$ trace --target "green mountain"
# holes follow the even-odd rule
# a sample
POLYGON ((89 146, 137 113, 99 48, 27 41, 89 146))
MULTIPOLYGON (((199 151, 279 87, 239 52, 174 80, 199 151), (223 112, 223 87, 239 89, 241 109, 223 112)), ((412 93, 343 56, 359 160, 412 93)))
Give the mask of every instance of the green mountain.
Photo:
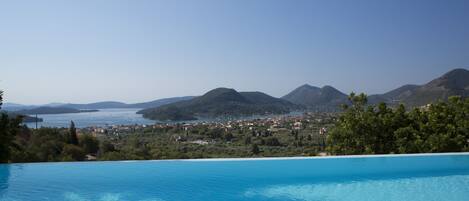
POLYGON ((420 85, 414 85, 408 84, 383 94, 377 94, 368 96, 368 102, 372 104, 381 103, 379 102, 392 103, 398 103, 400 99, 401 100, 411 96, 419 86, 420 85))
POLYGON ((218 88, 208 92, 202 96, 187 100, 165 105, 159 107, 141 110, 138 113, 143 115, 146 118, 157 120, 170 120, 174 121, 183 120, 194 120, 200 117, 215 117, 238 116, 244 116, 270 114, 278 114, 287 113, 291 111, 301 109, 301 107, 284 100, 272 97, 266 94, 259 92, 238 92, 233 89, 223 88, 218 88))
POLYGON ((439 100, 447 100, 448 97, 453 96, 458 96, 469 97, 469 71, 465 69, 455 69, 423 85, 405 85, 399 88, 384 94, 370 96, 369 101, 372 104, 379 102, 385 102, 391 104, 395 104, 402 103, 410 107, 422 106, 439 100))
MULTIPOLYGON (((371 104, 376 104, 382 102, 384 102, 390 105, 395 105, 402 103, 409 107, 416 107, 421 106, 440 100, 445 100, 451 96, 458 96, 469 97, 469 71, 465 69, 455 69, 423 85, 414 85, 408 84, 383 94, 370 95, 367 101, 371 104)), ((283 97, 281 98, 296 104, 302 105, 306 107, 310 110, 321 111, 336 111, 340 109, 339 105, 348 103, 347 95, 330 86, 326 86, 322 88, 311 86, 307 84, 299 87, 283 97)))
POLYGON ((288 94, 282 97, 282 99, 289 101, 293 103, 307 107, 309 110, 322 111, 336 111, 340 109, 340 105, 347 103, 347 95, 334 88, 330 86, 325 86, 321 88, 316 87, 306 84, 297 88, 288 94))
POLYGON ((194 98, 194 96, 184 96, 182 97, 175 97, 159 99, 153 101, 138 103, 131 104, 127 104, 127 108, 152 108, 157 107, 168 104, 185 100, 189 100, 194 98))
POLYGON ((99 110, 81 110, 72 108, 62 107, 49 107, 43 106, 45 107, 41 107, 30 109, 16 111, 16 113, 25 115, 44 114, 57 114, 74 113, 91 112, 95 112, 99 110))

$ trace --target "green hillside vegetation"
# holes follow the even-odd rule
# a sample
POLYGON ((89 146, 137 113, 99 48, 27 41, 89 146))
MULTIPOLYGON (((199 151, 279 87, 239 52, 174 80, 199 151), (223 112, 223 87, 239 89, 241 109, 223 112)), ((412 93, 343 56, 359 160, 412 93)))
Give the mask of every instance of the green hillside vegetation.
POLYGON ((174 103, 155 108, 147 109, 137 112, 147 118, 157 120, 170 120, 174 121, 191 120, 197 119, 198 117, 243 116, 270 114, 281 114, 302 108, 287 101, 272 97, 260 92, 238 92, 232 89, 222 88, 218 88, 208 92, 202 96, 189 100, 174 103))
POLYGON ((99 145, 99 141, 91 135, 86 134, 78 136, 72 131, 75 129, 44 128, 33 130, 23 127, 13 142, 14 146, 12 149, 11 157, 10 161, 15 162, 31 162, 54 161, 82 161, 86 159, 86 155, 94 155, 97 153, 99 145))
POLYGON ((366 95, 357 96, 352 93, 350 106, 344 106, 345 111, 337 117, 326 114, 321 116, 322 121, 313 121, 319 116, 311 116, 304 120, 300 130, 292 128, 295 121, 286 122, 279 126, 284 130, 271 131, 260 123, 251 128, 235 126, 229 129, 215 128, 208 125, 199 125, 186 129, 180 124, 159 128, 148 127, 141 130, 118 135, 104 135, 97 138, 89 133, 78 133, 72 122, 71 128, 48 128, 30 129, 19 125, 19 120, 1 118, 0 130, 0 155, 3 162, 77 161, 86 160, 90 155, 98 160, 133 160, 235 157, 294 156, 311 156, 323 152, 335 155, 348 154, 428 153, 433 152, 450 152, 469 151, 469 98, 451 97, 448 102, 440 102, 424 108, 418 108, 408 111, 402 106, 390 108, 383 103, 376 106, 366 104, 366 95), (329 135, 323 135, 318 133, 319 128, 327 128, 329 135))
POLYGON ((454 152, 469 151, 469 98, 454 97, 450 97, 447 102, 438 102, 427 107, 417 108, 407 111, 404 105, 399 105, 396 109, 389 108, 384 102, 376 106, 371 105, 367 105, 367 97, 363 94, 359 95, 351 94, 350 99, 353 105, 345 107, 345 111, 341 114, 330 134, 328 140, 328 151, 333 154, 378 154, 401 153, 421 153, 444 152, 454 152))
MULTIPOLYGON (((199 125, 187 128, 179 124, 162 127, 142 127, 138 131, 131 129, 122 134, 106 133, 94 137, 92 131, 86 132, 77 131, 72 122, 69 129, 63 128, 47 128, 31 129, 21 125, 23 116, 0 113, 0 162, 78 161, 85 160, 90 157, 99 160, 129 160, 228 157, 297 156, 309 156, 325 152, 332 155, 363 154, 390 154, 448 152, 458 152, 469 151, 469 100, 467 93, 469 82, 467 70, 457 69, 424 85, 408 85, 392 91, 380 97, 372 96, 373 101, 384 100, 380 103, 370 103, 368 97, 363 94, 358 95, 351 93, 341 113, 316 113, 301 120, 301 128, 295 128, 296 119, 291 119, 278 125, 272 130, 261 121, 248 126, 213 127, 209 125, 199 125), (318 134, 320 129, 325 129, 328 134, 318 134), (411 101, 409 105, 401 104, 407 101, 411 101)), ((151 109, 141 111, 146 117, 167 120, 185 120, 203 116, 249 115, 271 113, 282 113, 303 108, 284 100, 275 98, 259 92, 238 92, 232 89, 220 88, 211 91, 202 96, 151 109)), ((2 101, 2 94, 0 90, 0 108, 2 101)), ((334 91, 327 88, 322 91, 334 91)))
POLYGON ((23 127, 13 139, 12 144, 10 162, 71 161, 80 161, 85 160, 87 155, 96 157, 97 160, 134 160, 167 159, 208 158, 233 157, 294 156, 312 156, 325 150, 325 136, 318 134, 317 130, 322 127, 327 127, 331 125, 333 118, 327 118, 324 122, 309 124, 305 123, 303 130, 293 130, 291 122, 284 125, 288 130, 272 132, 265 127, 260 126, 253 129, 237 127, 227 130, 219 128, 212 128, 207 125, 199 125, 185 130, 181 123, 168 128, 147 128, 142 131, 119 135, 107 135, 97 138, 92 135, 85 133, 78 135, 72 124, 70 129, 62 128, 48 128, 30 129, 23 127), (197 143, 198 141, 205 142, 206 144, 197 143))
MULTIPOLYGON (((8 114, 4 112, 0 112, 0 163, 2 163, 9 162, 11 158, 11 153, 13 149, 14 145, 13 141, 18 134, 20 129, 20 125, 22 121, 21 116, 18 116, 14 118, 8 116, 8 114)), ((0 110, 3 102, 3 91, 0 91, 0 110)))

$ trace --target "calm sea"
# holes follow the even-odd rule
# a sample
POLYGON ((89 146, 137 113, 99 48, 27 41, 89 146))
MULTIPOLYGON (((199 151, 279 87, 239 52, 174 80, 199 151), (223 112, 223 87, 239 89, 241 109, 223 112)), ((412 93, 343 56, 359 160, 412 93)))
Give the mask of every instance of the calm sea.
MULTIPOLYGON (((80 128, 96 126, 101 127, 116 125, 133 125, 137 124, 142 125, 150 125, 158 122, 163 123, 189 123, 212 122, 220 122, 238 120, 245 120, 260 119, 284 116, 300 116, 304 113, 298 112, 293 112, 281 115, 257 115, 233 118, 200 118, 199 120, 189 121, 184 121, 164 122, 151 120, 143 118, 141 114, 136 114, 136 112, 142 109, 130 108, 123 109, 101 109, 97 112, 72 113, 64 114, 56 114, 38 115, 38 117, 43 119, 43 122, 38 122, 38 127, 70 127, 70 121, 74 121, 76 127, 80 128)), ((31 128, 36 128, 36 122, 26 123, 26 125, 31 128)))
MULTIPOLYGON (((37 115, 38 117, 43 119, 43 122, 38 122, 38 127, 70 127, 70 121, 74 121, 77 128, 96 126, 123 125, 144 124, 153 124, 156 122, 154 121, 143 118, 140 114, 135 113, 141 109, 129 108, 123 109, 101 109, 97 112, 58 114, 37 115)), ((35 123, 27 123, 26 125, 31 128, 35 128, 35 123)))

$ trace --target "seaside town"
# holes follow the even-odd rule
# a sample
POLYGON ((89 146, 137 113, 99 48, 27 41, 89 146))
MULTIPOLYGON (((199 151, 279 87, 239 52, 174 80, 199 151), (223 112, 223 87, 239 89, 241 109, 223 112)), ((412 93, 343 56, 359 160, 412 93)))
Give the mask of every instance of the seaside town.
MULTIPOLYGON (((244 119, 230 121, 179 123, 159 123, 151 125, 113 125, 102 127, 89 127, 76 129, 78 137, 85 136, 92 136, 100 141, 100 152, 86 156, 86 160, 111 160, 115 157, 117 159, 150 159, 183 158, 228 157, 243 157, 255 155, 262 156, 315 155, 324 154, 328 129, 333 123, 336 117, 334 113, 315 113, 311 112, 292 116, 274 116, 266 118, 244 119), (117 154, 117 150, 138 150, 143 149, 140 156, 132 156, 128 157, 117 154), (152 150, 158 154, 149 154, 152 150), (103 147, 111 147, 103 150, 103 147)), ((128 153, 128 151, 122 151, 118 153, 128 153)))
POLYGON ((226 132, 237 130, 247 130, 255 132, 262 130, 274 133, 286 131, 296 131, 316 129, 321 136, 327 134, 327 124, 331 124, 335 117, 334 113, 315 113, 309 112, 301 115, 289 116, 275 116, 266 118, 244 119, 229 121, 209 121, 191 122, 187 123, 183 122, 173 123, 156 123, 151 125, 143 124, 96 126, 81 128, 77 128, 78 135, 83 134, 81 133, 91 134, 96 137, 111 136, 117 137, 123 135, 138 133, 157 133, 157 131, 166 130, 180 130, 189 132, 196 128, 204 127, 208 129, 220 129, 226 132), (321 127, 320 125, 326 126, 326 127, 321 127))

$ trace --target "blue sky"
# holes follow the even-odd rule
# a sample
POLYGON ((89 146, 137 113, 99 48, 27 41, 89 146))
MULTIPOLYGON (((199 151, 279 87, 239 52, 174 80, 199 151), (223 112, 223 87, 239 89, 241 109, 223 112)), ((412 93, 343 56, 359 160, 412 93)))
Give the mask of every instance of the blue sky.
POLYGON ((175 96, 199 95, 213 88, 224 86, 243 91, 262 91, 279 98, 305 82, 316 86, 331 85, 346 93, 353 91, 370 93, 382 93, 408 83, 422 84, 454 68, 469 68, 469 1, 465 0, 405 0, 355 1, 315 0, 302 1, 298 0, 235 0, 231 1, 213 0, 121 1, 117 0, 49 1, 0 1, 0 89, 5 90, 5 101, 27 104, 39 104, 53 102, 71 102, 82 103, 107 100, 137 102, 175 96))

